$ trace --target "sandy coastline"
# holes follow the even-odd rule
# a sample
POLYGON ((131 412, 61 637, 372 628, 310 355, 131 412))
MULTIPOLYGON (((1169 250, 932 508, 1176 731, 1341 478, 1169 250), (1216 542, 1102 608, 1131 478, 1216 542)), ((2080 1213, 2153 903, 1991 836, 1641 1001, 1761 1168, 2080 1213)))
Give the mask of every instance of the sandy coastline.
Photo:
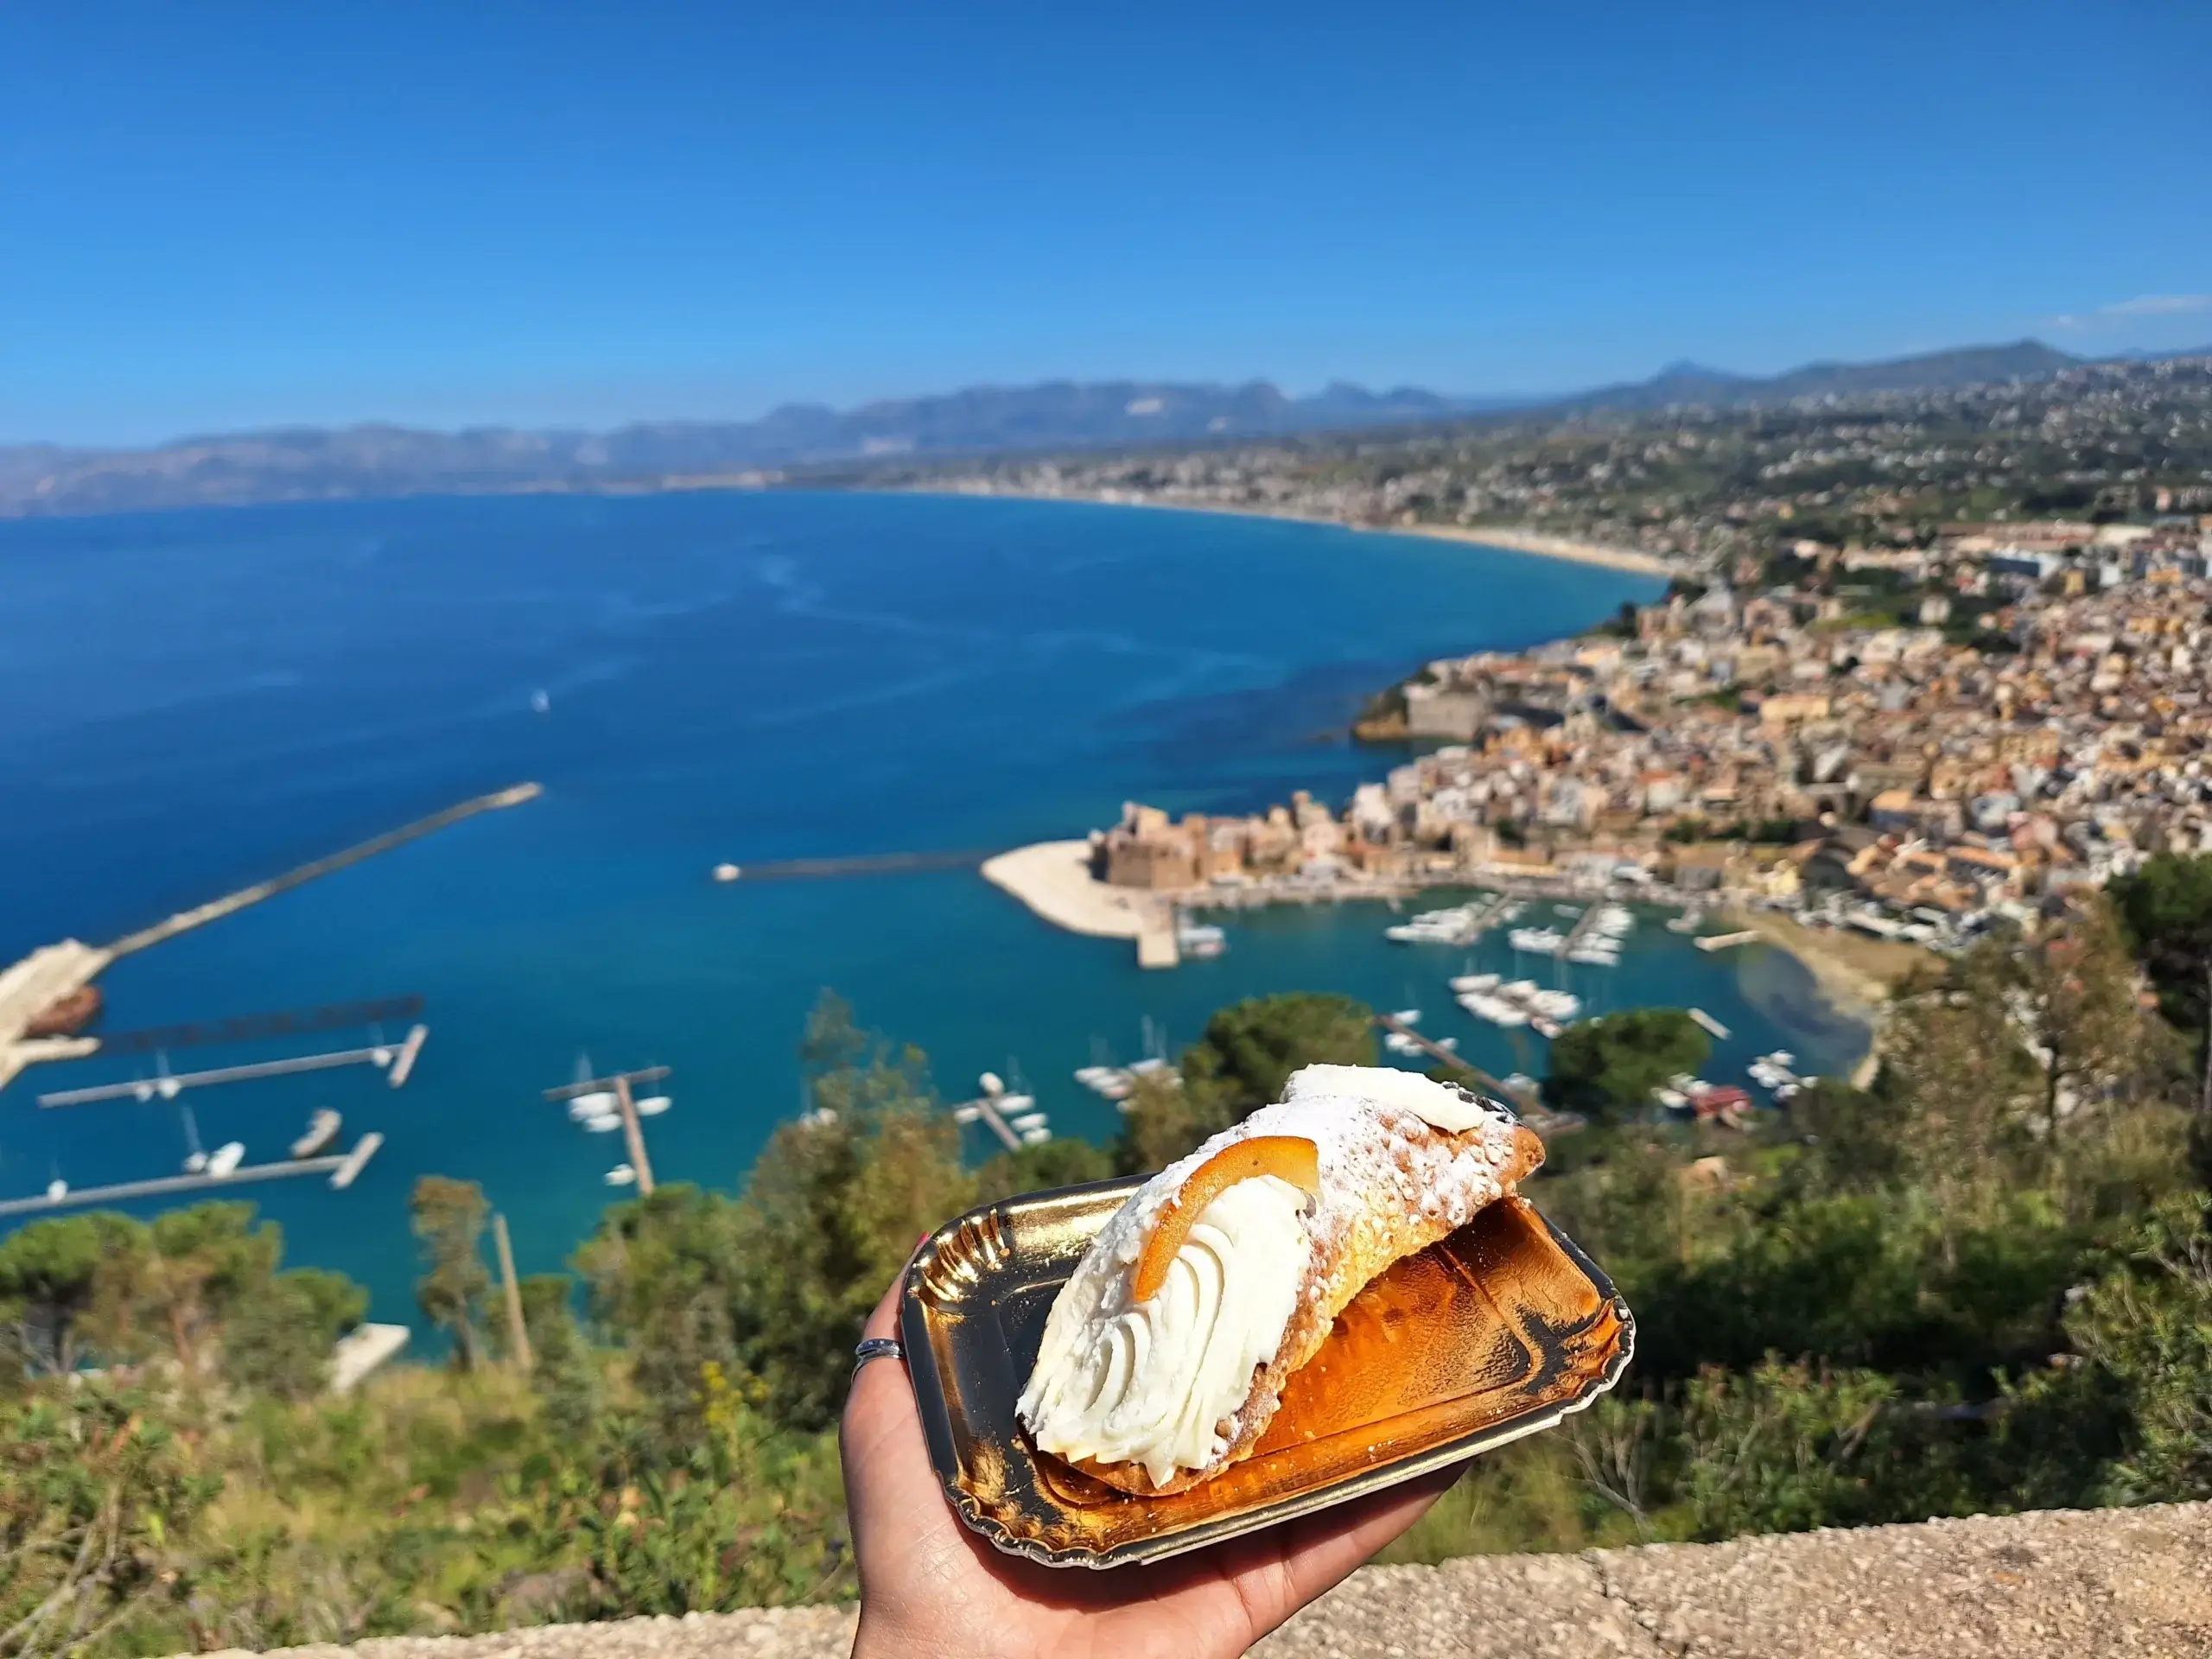
POLYGON ((1811 929, 1781 915, 1730 905, 1722 911, 1726 925, 1751 931, 1800 961, 1813 976, 1824 997, 1837 1012, 1872 1027, 1872 1041, 1850 1079, 1855 1087, 1868 1087, 1879 1067, 1888 1001, 1899 984, 1944 967, 1942 957, 1912 944, 1885 941, 1847 931, 1811 929))
POLYGON ((1465 543, 1663 577, 1675 575, 1676 568, 1656 555, 1587 542, 1522 527, 1463 526, 1430 524, 1396 525, 1357 524, 1323 516, 1254 506, 1144 499, 1116 495, 1055 494, 998 488, 984 489, 923 486, 908 487, 902 493, 1026 500, 1051 501, 1217 515, 1326 525, 1362 533, 1413 537, 1465 543))

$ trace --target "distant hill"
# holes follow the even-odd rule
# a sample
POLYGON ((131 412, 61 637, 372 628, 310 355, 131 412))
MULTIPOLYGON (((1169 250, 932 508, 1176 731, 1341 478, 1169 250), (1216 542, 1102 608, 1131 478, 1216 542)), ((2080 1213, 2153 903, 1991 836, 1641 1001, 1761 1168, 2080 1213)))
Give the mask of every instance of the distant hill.
POLYGON ((1683 403, 1730 406, 1787 403, 1797 398, 1937 390, 1978 385, 2043 378, 2088 361, 2031 339, 2006 345, 1974 346, 1868 364, 1817 362, 1765 378, 1741 377, 1688 363, 1673 365, 1648 381, 1601 389, 1561 400, 1563 406, 1578 409, 1645 410, 1683 403))
POLYGON ((1681 361, 1647 380, 1561 397, 1466 398, 1406 386, 1380 392, 1339 382, 1309 397, 1291 397, 1263 380, 1235 386, 1134 381, 973 388, 946 395, 875 402, 844 410, 794 403, 751 422, 645 422, 601 433, 493 428, 449 433, 373 424, 339 429, 292 429, 189 438, 150 448, 107 450, 39 444, 0 448, 0 516, 99 512, 200 505, 678 484, 761 469, 881 458, 1238 441, 1292 434, 1433 423, 1490 413, 1646 410, 1687 403, 1738 406, 1809 397, 1928 390, 2046 376, 2085 361, 2032 340, 1867 364, 1815 363, 1773 378, 1747 378, 1681 361))

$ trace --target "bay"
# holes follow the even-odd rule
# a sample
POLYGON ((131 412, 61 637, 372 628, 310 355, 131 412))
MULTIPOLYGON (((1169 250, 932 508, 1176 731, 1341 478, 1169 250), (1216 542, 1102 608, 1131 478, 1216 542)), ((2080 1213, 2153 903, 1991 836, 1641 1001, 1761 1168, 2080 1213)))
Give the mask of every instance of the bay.
MULTIPOLYGON (((365 1070, 238 1084, 188 1094, 207 1145, 234 1138, 268 1159, 324 1103, 389 1140, 351 1192, 303 1180, 241 1190, 286 1228, 291 1260, 343 1269, 371 1287, 378 1318, 413 1319, 406 1192, 426 1171, 480 1180, 511 1221, 524 1271, 558 1268, 607 1201, 620 1137, 588 1135, 538 1099, 587 1053, 598 1067, 672 1065, 675 1110, 649 1126, 658 1175, 729 1185, 799 1098, 795 1043, 816 995, 834 987, 873 1025, 929 1050, 948 1095, 986 1068, 1020 1067, 1060 1132, 1111 1135, 1114 1113, 1068 1077, 1099 1049, 1135 1058, 1145 1020, 1183 1043, 1221 1002, 1269 988, 1341 989, 1386 1007, 1418 1006, 1499 1070, 1541 1060, 1452 1010, 1440 982, 1461 962, 1382 943, 1380 909, 1266 912, 1233 921, 1229 956, 1167 974, 1140 974, 1127 945, 1056 933, 966 869, 830 881, 714 885, 715 862, 1008 846, 1109 823, 1129 798, 1182 810, 1245 810, 1305 787, 1333 799, 1389 763, 1342 735, 1363 695, 1429 656, 1556 638, 1657 590, 1649 578, 1487 549, 1265 520, 1045 503, 800 493, 411 499, 0 524, 0 961, 65 935, 99 941, 477 792, 536 778, 544 798, 461 825, 120 963, 105 978, 111 1030, 412 992, 426 997, 431 1035, 413 1081, 397 1092, 365 1070)), ((1712 1075, 1781 1043, 1815 1070, 1847 1061, 1865 1033, 1826 1012, 1798 964, 1764 949, 1708 958, 1651 925, 1594 998, 1699 1002, 1736 1029, 1712 1075)), ((37 1091, 132 1074, 128 1062, 37 1068, 0 1095, 0 1196, 33 1193, 56 1173, 79 1186, 170 1173, 185 1150, 177 1105, 159 1101, 39 1111, 37 1091)), ((298 1039, 173 1055, 178 1069, 309 1047, 298 1039)))

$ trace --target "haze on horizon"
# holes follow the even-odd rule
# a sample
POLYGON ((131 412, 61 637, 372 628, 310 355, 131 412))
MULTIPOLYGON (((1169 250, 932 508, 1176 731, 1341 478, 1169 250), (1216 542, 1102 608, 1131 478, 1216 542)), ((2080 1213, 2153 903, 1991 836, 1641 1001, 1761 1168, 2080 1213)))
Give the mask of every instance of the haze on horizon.
POLYGON ((1476 396, 1556 391, 1643 376, 1678 358, 1747 373, 2036 335, 2085 356, 2212 340, 2211 11, 2185 3, 1913 6, 1885 0, 1844 12, 1726 5, 1687 16, 1617 3, 1541 16, 1423 4, 1356 16, 1319 7, 1138 6, 1099 15, 977 6, 808 13, 760 7, 231 8, 221 13, 105 3, 0 13, 0 442, 149 442, 181 434, 290 423, 609 426, 635 419, 747 417, 787 400, 834 403, 1054 378, 1271 379, 1295 393, 1339 378, 1476 396))

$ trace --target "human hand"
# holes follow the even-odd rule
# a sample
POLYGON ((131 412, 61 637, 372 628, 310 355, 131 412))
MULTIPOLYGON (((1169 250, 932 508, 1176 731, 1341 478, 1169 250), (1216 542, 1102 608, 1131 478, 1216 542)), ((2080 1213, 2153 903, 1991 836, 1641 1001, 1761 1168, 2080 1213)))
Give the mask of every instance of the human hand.
MULTIPOLYGON (((1334 1585, 1410 1526, 1456 1480, 1464 1465, 1165 1563, 1098 1572, 1050 1568, 999 1552, 959 1522, 930 1462, 912 1386, 901 1363, 879 1361, 861 1367, 848 1399, 839 1433, 848 1507, 860 1576, 861 1612, 854 1659, 1231 1659, 1334 1585)), ((900 1284, 896 1281, 864 1325, 868 1337, 895 1336, 900 1284)))

